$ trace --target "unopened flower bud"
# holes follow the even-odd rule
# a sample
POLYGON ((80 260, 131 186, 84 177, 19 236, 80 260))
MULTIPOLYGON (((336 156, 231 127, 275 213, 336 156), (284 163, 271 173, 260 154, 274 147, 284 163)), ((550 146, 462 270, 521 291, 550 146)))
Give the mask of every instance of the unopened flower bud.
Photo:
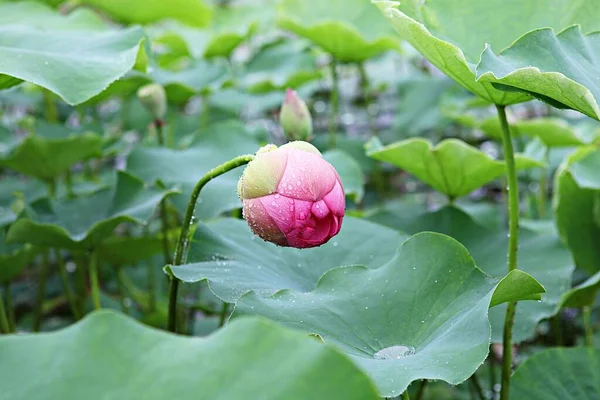
POLYGON ((244 216, 253 232, 263 239, 284 246, 302 248, 316 247, 325 243, 340 231, 345 210, 345 196, 343 186, 338 174, 332 165, 325 161, 319 151, 309 143, 300 141, 294 141, 275 149, 271 144, 267 151, 259 151, 255 159, 248 164, 238 184, 238 193, 243 202, 244 216))
POLYGON ((280 113, 280 121, 285 137, 289 140, 309 140, 312 136, 312 117, 304 101, 299 97, 295 91, 291 89, 287 89, 286 94, 280 113))
POLYGON ((157 83, 150 83, 139 88, 137 92, 137 96, 142 105, 151 113, 155 120, 162 120, 166 114, 167 108, 167 98, 165 90, 163 86, 157 83))

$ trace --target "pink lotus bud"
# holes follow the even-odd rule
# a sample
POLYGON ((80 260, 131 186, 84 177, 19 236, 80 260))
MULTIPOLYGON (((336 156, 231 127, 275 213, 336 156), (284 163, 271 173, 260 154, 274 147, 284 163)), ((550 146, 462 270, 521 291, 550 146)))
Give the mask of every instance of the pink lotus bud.
POLYGON ((280 123, 284 132, 285 137, 289 140, 310 140, 312 133, 312 117, 304 101, 299 97, 295 91, 291 89, 287 89, 285 98, 280 113, 280 123))
POLYGON ((337 171, 325 160, 317 149, 307 142, 295 141, 279 147, 269 145, 260 150, 253 161, 248 164, 238 184, 238 193, 243 202, 244 215, 254 233, 264 240, 283 246, 302 248, 316 247, 325 243, 340 231, 345 209, 345 196, 343 187, 337 171))

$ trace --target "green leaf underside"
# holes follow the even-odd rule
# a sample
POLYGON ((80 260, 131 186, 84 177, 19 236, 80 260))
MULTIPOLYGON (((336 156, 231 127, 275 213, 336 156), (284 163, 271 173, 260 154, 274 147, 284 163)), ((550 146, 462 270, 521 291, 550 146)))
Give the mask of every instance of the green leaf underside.
POLYGON ((207 338, 188 338, 152 329, 113 311, 100 311, 92 314, 76 324, 56 332, 22 336, 3 336, 0 340, 0 384, 3 389, 0 398, 20 399, 95 398, 107 397, 125 399, 228 399, 249 398, 272 399, 343 398, 360 400, 365 399, 377 399, 374 388, 365 375, 344 356, 333 349, 301 334, 287 330, 267 321, 249 318, 235 322, 207 338))
MULTIPOLYGON (((505 174, 505 166, 503 161, 495 160, 485 153, 457 139, 447 139, 434 146, 429 140, 421 138, 412 138, 383 147, 377 140, 373 140, 368 143, 367 155, 381 161, 388 162, 414 175, 420 180, 452 198, 463 196, 505 174)), ((521 155, 517 155, 517 168, 521 169, 539 167, 544 165, 536 161, 521 155)))
MULTIPOLYGON (((551 117, 542 117, 525 120, 521 120, 511 123, 510 126, 512 136, 526 136, 540 139, 545 146, 550 147, 562 147, 577 146, 591 143, 598 140, 598 128, 588 123, 593 120, 587 120, 580 124, 571 124, 562 119, 551 117)), ((451 116, 461 124, 469 127, 481 129, 486 135, 497 140, 501 140, 502 133, 499 121, 496 116, 481 120, 462 114, 451 116)))
POLYGON ((328 151, 323 154, 324 159, 330 163, 337 171, 343 184, 346 195, 351 197, 354 202, 358 203, 361 201, 364 194, 364 177, 360 165, 357 161, 344 151, 335 149, 328 151))
MULTIPOLYGON (((520 232, 519 251, 519 268, 532 276, 542 284, 546 290, 541 302, 524 302, 517 307, 513 336, 513 340, 518 343, 533 337, 539 322, 555 314, 560 307, 561 297, 570 287, 574 264, 569 252, 561 243, 555 232, 541 234, 522 228, 520 232)), ((375 220, 412 234, 424 231, 438 232, 453 237, 466 247, 478 266, 490 276, 501 277, 506 274, 506 261, 507 233, 506 229, 494 229, 482 226, 461 210, 447 206, 435 212, 414 212, 409 216, 405 216, 401 219, 397 214, 386 215, 375 220)), ((505 305, 490 309, 490 322, 492 326, 492 342, 501 343, 505 312, 505 305)))
POLYGON ((571 250, 577 266, 590 274, 594 274, 600 270, 600 248, 598 244, 600 237, 600 227, 598 223, 598 205, 600 201, 600 180, 597 176, 598 167, 600 160, 600 152, 593 147, 582 147, 565 159, 555 174, 555 195, 553 201, 557 227, 563 240, 571 250))
POLYGON ((468 378, 479 366, 487 356, 491 331, 487 315, 490 302, 495 302, 537 297, 544 290, 534 279, 521 272, 509 275, 502 284, 497 296, 492 300, 498 281, 488 277, 476 267, 467 250, 452 238, 434 233, 422 233, 412 237, 400 246, 394 258, 380 268, 370 269, 361 266, 336 268, 323 275, 314 291, 307 293, 284 290, 269 298, 265 298, 253 292, 244 295, 237 303, 234 315, 256 314, 263 315, 289 326, 320 335, 326 343, 333 343, 351 356, 354 361, 366 371, 376 384, 382 396, 391 397, 401 394, 411 382, 418 379, 438 379, 457 384, 468 378))
POLYGON ((122 222, 147 223, 153 215, 155 209, 162 199, 174 192, 155 188, 145 188, 143 182, 125 172, 118 172, 117 184, 115 188, 108 188, 102 189, 90 195, 67 200, 56 201, 45 198, 37 201, 26 207, 22 216, 10 227, 7 237, 8 242, 17 243, 30 243, 36 245, 77 250, 90 250, 112 234, 113 230, 122 222))
POLYGON ((600 63, 595 55, 600 51, 600 33, 583 34, 580 26, 573 26, 557 34, 551 29, 539 29, 525 35, 497 56, 490 47, 486 48, 477 69, 478 81, 492 83, 529 93, 558 107, 571 108, 595 119, 600 119, 600 109, 597 102, 600 97, 600 86, 598 82, 600 75, 600 63))
MULTIPOLYGON (((172 198, 173 203, 182 214, 185 210, 189 197, 195 184, 210 170, 227 161, 241 154, 253 154, 259 149, 260 145, 248 132, 240 122, 230 121, 211 126, 207 131, 200 133, 190 148, 182 150, 178 150, 159 148, 138 148, 131 153, 127 160, 127 171, 149 183, 153 183, 159 180, 168 186, 177 187, 182 193, 172 198)), ((209 182, 201 192, 195 213, 196 217, 202 219, 215 217, 228 210, 241 207, 241 203, 236 193, 237 183, 243 170, 239 169, 231 171, 209 182)))
POLYGON ((278 247, 253 235, 244 220, 224 219, 200 225, 191 244, 188 260, 191 264, 170 267, 175 276, 185 282, 197 282, 206 279, 212 291, 223 300, 234 303, 241 295, 252 290, 264 296, 269 296, 282 289, 292 289, 302 292, 312 291, 321 276, 327 271, 336 267, 350 265, 366 265, 372 268, 380 267, 394 255, 398 246, 405 240, 406 236, 395 231, 370 222, 346 216, 343 222, 341 232, 326 244, 314 249, 298 249, 278 247))
POLYGON ((600 397, 600 350, 592 348, 581 348, 556 348, 545 350, 530 357, 517 369, 512 378, 511 387, 511 398, 517 399, 572 400, 590 400, 600 397))
MULTIPOLYGON (((80 18, 59 17, 54 11, 49 23, 43 22, 48 11, 43 12, 44 18, 40 18, 40 6, 33 3, 26 3, 20 6, 32 11, 30 16, 22 10, 18 11, 27 15, 21 18, 14 16, 14 9, 10 3, 0 5, 0 14, 11 19, 0 26, 0 83, 4 74, 13 78, 34 83, 55 93, 72 105, 83 102, 103 91, 111 83, 118 79, 134 67, 144 35, 143 30, 137 26, 119 30, 108 28, 100 29, 96 20, 82 22, 80 18), (62 24, 57 23, 62 19, 62 24)), ((15 80, 8 80, 8 85, 12 84, 15 80)), ((4 84, 0 89, 8 86, 4 84)))
POLYGON ((280 5, 278 19, 279 26, 311 41, 338 60, 344 62, 360 62, 389 50, 400 50, 399 42, 385 23, 384 19, 377 12, 368 1, 356 0, 332 0, 325 2, 314 2, 310 3, 300 0, 283 0, 280 5))
POLYGON ((600 271, 588 278, 588 279, 564 293, 560 300, 559 307, 563 308, 567 307, 572 308, 580 308, 593 305, 596 299, 597 294, 600 289, 600 271))
POLYGON ((419 0, 405 0, 400 2, 386 1, 373 1, 394 26, 402 38, 407 41, 444 73, 472 92, 490 102, 503 105, 516 103, 528 100, 529 96, 522 93, 506 92, 495 88, 488 82, 476 82, 476 66, 487 43, 498 49, 502 49, 508 46, 521 35, 534 29, 544 27, 552 27, 560 30, 576 23, 582 24, 587 32, 600 29, 599 12, 592 1, 552 0, 533 0, 526 3, 519 0, 491 0, 483 2, 476 0, 442 0, 423 2, 419 0))

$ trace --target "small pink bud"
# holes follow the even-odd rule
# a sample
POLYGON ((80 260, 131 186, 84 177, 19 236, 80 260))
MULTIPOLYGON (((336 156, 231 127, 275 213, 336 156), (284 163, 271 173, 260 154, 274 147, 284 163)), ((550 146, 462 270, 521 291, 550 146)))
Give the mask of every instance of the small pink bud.
POLYGON ((345 210, 345 196, 342 183, 336 170, 325 160, 317 149, 307 142, 295 141, 269 151, 259 151, 253 161, 248 164, 238 184, 238 193, 243 202, 244 216, 253 232, 264 240, 283 246, 305 248, 320 246, 328 241, 340 231, 345 210))
POLYGON ((304 101, 299 97, 295 91, 291 89, 287 89, 286 94, 280 113, 280 121, 285 137, 289 140, 310 140, 312 133, 312 117, 304 101))

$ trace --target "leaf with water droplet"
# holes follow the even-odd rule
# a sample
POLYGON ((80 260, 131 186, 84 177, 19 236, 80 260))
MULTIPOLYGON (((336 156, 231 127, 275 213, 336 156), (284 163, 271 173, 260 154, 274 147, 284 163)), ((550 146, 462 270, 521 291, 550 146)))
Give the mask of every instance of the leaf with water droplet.
POLYGON ((371 270, 360 266, 332 269, 321 278, 316 289, 306 294, 289 290, 282 291, 267 299, 256 293, 247 293, 237 303, 234 317, 246 314, 260 314, 292 327, 321 335, 326 343, 333 343, 343 350, 366 371, 370 373, 379 389, 381 396, 388 397, 405 390, 412 381, 420 379, 441 379, 455 385, 468 378, 487 357, 491 332, 488 316, 488 306, 504 301, 538 298, 543 289, 534 279, 519 271, 506 277, 501 282, 486 275, 476 266, 465 248, 452 238, 440 234, 422 233, 414 236, 402 244, 393 258, 383 266, 371 270), (381 357, 393 353, 400 346, 414 348, 414 354, 403 357, 381 357), (384 297, 371 295, 375 291, 385 293, 384 297), (520 283, 523 279, 527 280, 526 288, 520 283), (438 283, 433 282, 432 275, 438 277, 438 283), (453 274, 445 273, 451 266, 453 274), (452 364, 452 369, 446 366, 446 361, 452 364), (415 271, 413 265, 420 265, 415 271))

